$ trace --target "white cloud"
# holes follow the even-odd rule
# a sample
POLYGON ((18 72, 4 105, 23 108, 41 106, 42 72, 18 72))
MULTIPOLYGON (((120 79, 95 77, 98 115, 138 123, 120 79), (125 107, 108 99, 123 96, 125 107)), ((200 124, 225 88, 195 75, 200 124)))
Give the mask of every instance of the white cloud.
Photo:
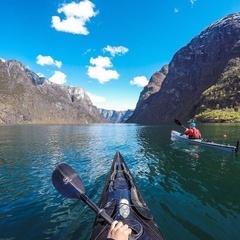
POLYGON ((98 12, 95 12, 94 9, 95 5, 90 1, 88 0, 84 0, 77 3, 73 2, 68 4, 62 4, 62 7, 58 9, 58 13, 61 14, 61 13, 65 14, 66 18, 62 20, 61 20, 59 16, 53 16, 52 19, 52 27, 56 29, 57 31, 70 32, 68 33, 87 35, 89 34, 89 32, 85 25, 90 19, 98 14, 98 12))
POLYGON ((145 87, 148 83, 148 81, 146 77, 144 76, 136 76, 138 77, 134 77, 134 79, 130 81, 131 86, 132 85, 135 85, 139 87, 145 87))
POLYGON ((93 103, 102 103, 106 101, 105 97, 95 95, 89 92, 86 93, 88 94, 90 98, 93 103))
POLYGON ((112 67, 112 62, 111 64, 110 58, 106 57, 99 56, 96 58, 92 58, 90 59, 90 63, 96 66, 89 66, 88 69, 87 73, 90 78, 96 79, 102 84, 109 81, 113 79, 118 79, 119 77, 119 75, 117 71, 108 69, 108 68, 112 67))
POLYGON ((94 67, 90 66, 89 68, 88 66, 88 71, 87 73, 90 78, 98 79, 99 83, 104 84, 104 83, 109 81, 113 79, 118 79, 119 75, 116 70, 108 70, 102 67, 94 67))
POLYGON ((92 58, 91 56, 90 62, 91 64, 96 66, 99 67, 107 68, 112 67, 112 64, 110 58, 106 57, 99 56, 96 58, 92 58))
POLYGON ((108 44, 108 46, 104 48, 104 51, 110 52, 111 56, 120 55, 127 53, 129 50, 128 48, 121 46, 116 46, 118 47, 114 46, 109 46, 108 44))
POLYGON ((37 60, 37 64, 42 65, 40 66, 49 65, 54 65, 58 67, 59 68, 61 68, 62 64, 62 62, 60 61, 55 60, 50 56, 46 56, 38 55, 36 59, 37 60))
POLYGON ((53 76, 49 78, 50 81, 57 84, 62 84, 66 83, 66 76, 63 72, 57 71, 55 71, 53 76))

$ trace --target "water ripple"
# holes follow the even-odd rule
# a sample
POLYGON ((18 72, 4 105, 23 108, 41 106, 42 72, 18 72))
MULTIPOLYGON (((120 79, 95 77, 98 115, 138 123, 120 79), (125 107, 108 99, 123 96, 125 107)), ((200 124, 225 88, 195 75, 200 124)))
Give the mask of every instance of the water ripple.
MULTIPOLYGON (((72 166, 82 178, 87 194, 92 201, 98 203, 116 150, 121 152, 159 226, 160 226, 167 239, 179 239, 179 235, 184 239, 238 239, 240 230, 239 222, 240 218, 240 157, 229 154, 202 148, 196 150, 188 146, 181 147, 170 142, 170 132, 173 126, 164 125, 158 126, 143 126, 131 124, 111 124, 101 125, 96 124, 88 126, 75 125, 67 126, 63 125, 0 126, 0 218, 1 222, 0 229, 2 239, 88 239, 96 215, 83 202, 64 198, 58 194, 51 182, 51 173, 60 162, 65 162, 72 166), (194 151, 198 154, 197 158, 190 154, 194 151)), ((211 129, 207 129, 207 133, 211 134, 211 129)), ((233 137, 238 137, 233 135, 235 131, 231 130, 233 137)))

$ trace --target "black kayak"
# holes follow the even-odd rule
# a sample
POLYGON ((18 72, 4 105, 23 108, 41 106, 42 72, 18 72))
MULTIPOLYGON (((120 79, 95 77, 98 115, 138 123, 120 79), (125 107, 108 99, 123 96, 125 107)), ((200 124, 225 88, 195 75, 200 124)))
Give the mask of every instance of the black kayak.
MULTIPOLYGON (((101 198, 99 208, 104 209, 111 218, 115 220, 121 221, 125 224, 128 224, 132 231, 131 239, 147 240, 145 239, 158 240, 165 239, 163 235, 157 225, 139 190, 134 179, 129 170, 122 156, 118 151, 114 157, 113 162, 104 187, 101 198)), ((95 220, 92 232, 90 238, 92 240, 106 240, 108 232, 110 226, 102 217, 98 215, 95 220)))

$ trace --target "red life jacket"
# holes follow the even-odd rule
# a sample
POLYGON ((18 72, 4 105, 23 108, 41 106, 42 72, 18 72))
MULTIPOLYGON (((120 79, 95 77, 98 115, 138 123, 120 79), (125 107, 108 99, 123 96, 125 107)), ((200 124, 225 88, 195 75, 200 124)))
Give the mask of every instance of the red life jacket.
POLYGON ((189 135, 189 138, 193 139, 197 139, 201 138, 201 134, 199 130, 195 128, 192 128, 193 132, 192 135, 189 135))

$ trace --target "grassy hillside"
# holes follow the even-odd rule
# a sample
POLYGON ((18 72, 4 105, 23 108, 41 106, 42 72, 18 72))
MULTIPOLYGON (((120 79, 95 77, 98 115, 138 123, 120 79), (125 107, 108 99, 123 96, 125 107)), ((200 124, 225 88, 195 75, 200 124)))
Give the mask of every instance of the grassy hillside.
POLYGON ((203 122, 208 122, 215 121, 213 122, 236 121, 240 121, 240 58, 236 58, 230 60, 218 83, 212 86, 203 93, 201 98, 199 102, 200 104, 197 109, 197 113, 195 116, 196 119, 203 122))

